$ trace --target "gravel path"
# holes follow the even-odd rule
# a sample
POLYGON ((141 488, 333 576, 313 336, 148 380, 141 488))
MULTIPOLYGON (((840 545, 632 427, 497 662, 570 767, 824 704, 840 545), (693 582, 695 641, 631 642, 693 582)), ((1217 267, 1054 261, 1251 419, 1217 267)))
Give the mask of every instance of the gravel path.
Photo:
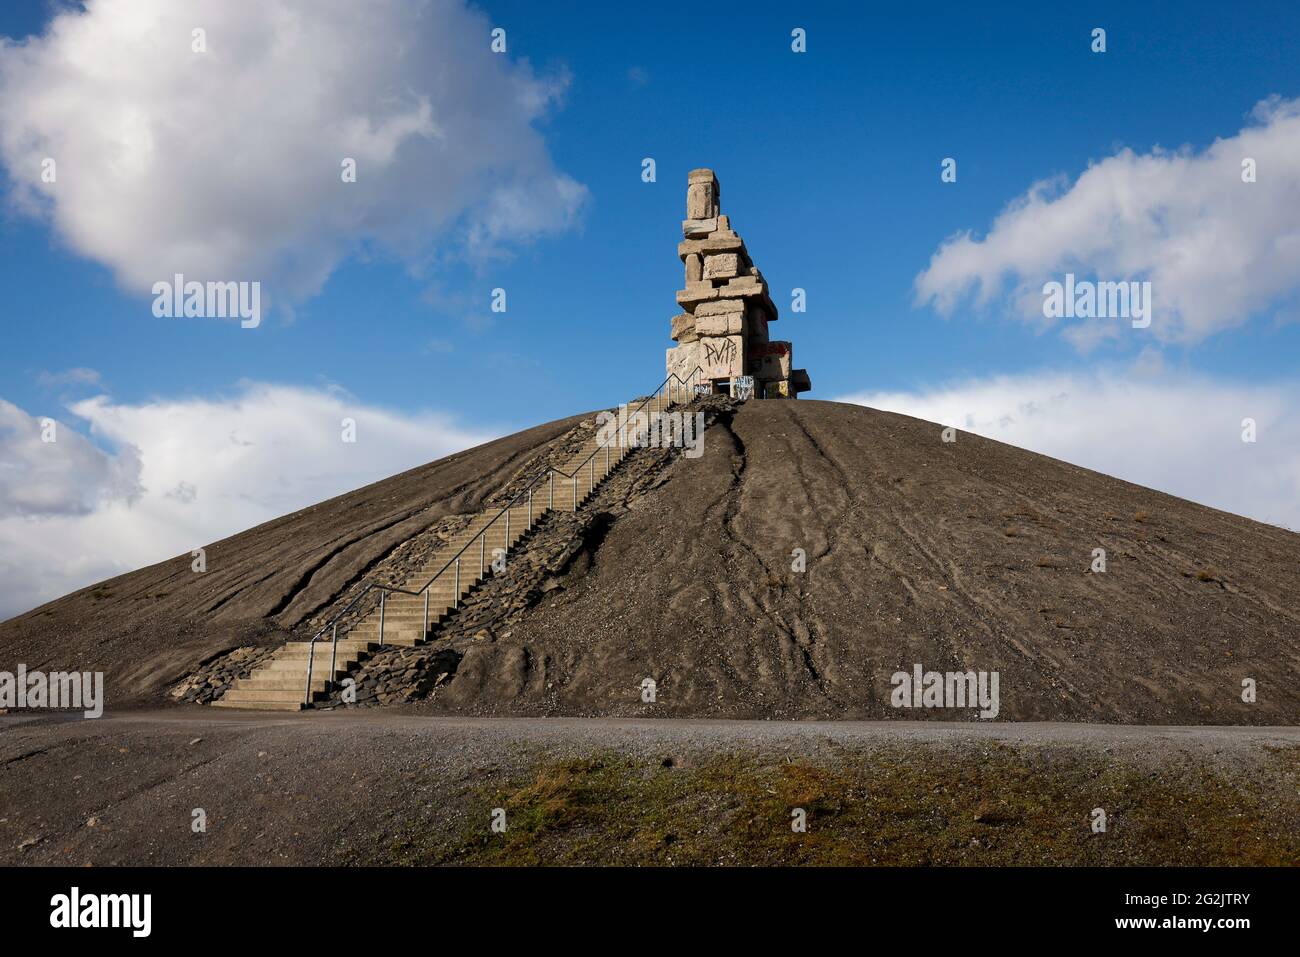
MULTIPOLYGON (((615 753, 644 768, 683 767, 732 755, 747 755, 771 762, 825 762, 897 748, 934 752, 977 763, 993 749, 1008 748, 1051 762, 1098 759, 1155 769, 1211 766, 1233 780, 1254 780, 1270 754, 1300 747, 1300 729, 1292 727, 1166 727, 1039 723, 837 722, 429 717, 392 711, 269 716, 195 708, 110 714, 97 721, 0 716, 0 863, 7 864, 312 864, 383 859, 384 841, 410 827, 413 816, 421 829, 450 837, 462 831, 482 792, 547 764, 615 753), (206 833, 191 829, 196 807, 207 817, 206 833)), ((1272 773, 1268 805, 1295 814, 1295 785, 1283 772, 1272 773)))

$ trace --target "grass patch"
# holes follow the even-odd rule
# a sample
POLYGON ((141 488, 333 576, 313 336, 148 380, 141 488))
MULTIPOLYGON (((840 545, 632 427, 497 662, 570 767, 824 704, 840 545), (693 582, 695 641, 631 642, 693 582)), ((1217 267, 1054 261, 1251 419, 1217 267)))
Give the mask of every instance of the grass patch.
POLYGON ((1265 759, 1283 780, 1285 799, 1263 794, 1260 775, 1229 776, 1196 762, 1154 767, 1132 765, 1085 749, 1053 749, 965 744, 960 750, 936 746, 900 746, 842 753, 824 760, 778 760, 753 754, 715 756, 686 763, 609 754, 538 765, 520 777, 481 787, 471 798, 459 834, 412 824, 375 863, 527 865, 547 864, 700 865, 1281 865, 1300 861, 1300 803, 1295 798, 1300 772, 1300 749, 1277 749, 1265 759), (1108 832, 1092 834, 1088 815, 1097 806, 1106 810, 1108 832), (489 827, 493 808, 505 808, 508 830, 494 835, 489 827), (791 829, 794 808, 806 811, 806 834, 791 829))

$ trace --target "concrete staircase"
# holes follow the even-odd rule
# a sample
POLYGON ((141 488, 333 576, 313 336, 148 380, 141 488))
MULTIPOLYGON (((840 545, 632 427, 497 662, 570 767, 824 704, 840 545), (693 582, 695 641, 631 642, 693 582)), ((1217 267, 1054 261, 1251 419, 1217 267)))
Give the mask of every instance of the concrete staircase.
MULTIPOLYGON (((505 513, 500 505, 485 509, 442 547, 400 587, 416 593, 429 581, 427 619, 424 594, 388 593, 383 603, 382 626, 379 606, 339 638, 333 660, 329 633, 317 640, 312 654, 309 641, 288 641, 248 677, 238 680, 212 706, 262 710, 300 710, 306 706, 308 661, 311 656, 311 692, 313 701, 327 697, 330 687, 384 645, 416 646, 428 641, 431 631, 454 612, 461 600, 491 574, 495 548, 509 551, 520 544, 535 525, 553 511, 576 511, 632 451, 614 442, 602 448, 594 435, 557 471, 550 471, 534 484, 531 500, 517 499, 505 513), (459 553, 459 565, 444 566, 459 553)), ((652 400, 643 408, 649 413, 677 404, 663 396, 652 400)), ((685 390, 679 390, 674 397, 686 400, 685 390)), ((635 409, 639 399, 628 406, 635 409)))

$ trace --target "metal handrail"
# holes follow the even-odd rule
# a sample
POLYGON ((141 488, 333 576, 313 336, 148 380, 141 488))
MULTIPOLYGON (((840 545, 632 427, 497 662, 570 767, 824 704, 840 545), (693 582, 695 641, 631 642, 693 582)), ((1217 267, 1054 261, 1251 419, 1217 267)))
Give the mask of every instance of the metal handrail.
MULTIPOLYGON (((459 574, 461 557, 476 541, 480 542, 480 577, 482 573, 487 531, 505 514, 507 524, 506 545, 509 549, 509 511, 527 493, 529 504, 529 529, 532 524, 532 492, 540 480, 549 480, 551 485, 548 509, 554 507, 554 475, 558 474, 573 481, 574 512, 577 505, 577 477, 583 467, 591 463, 591 490, 594 490, 594 457, 604 448, 606 455, 606 474, 608 474, 608 441, 598 444, 588 457, 576 465, 572 474, 553 466, 545 466, 491 519, 419 589, 414 591, 382 582, 370 582, 339 612, 312 635, 308 642, 309 646, 305 696, 305 703, 311 704, 311 683, 315 644, 326 631, 332 629, 330 682, 332 683, 337 657, 338 624, 371 590, 380 589, 380 646, 383 646, 383 617, 387 593, 399 593, 418 597, 423 593, 425 601, 424 628, 428 626, 428 588, 455 564, 454 608, 459 604, 459 574)), ((625 417, 627 422, 675 379, 685 389, 703 370, 698 364, 684 379, 672 372, 625 417)))

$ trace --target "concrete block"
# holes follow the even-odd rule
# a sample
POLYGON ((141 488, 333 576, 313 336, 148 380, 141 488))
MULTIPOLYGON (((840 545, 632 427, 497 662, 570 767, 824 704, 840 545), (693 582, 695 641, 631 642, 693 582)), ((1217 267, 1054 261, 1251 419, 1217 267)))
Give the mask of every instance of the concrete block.
POLYGON ((683 240, 678 246, 679 258, 684 260, 689 254, 706 255, 731 252, 745 253, 744 241, 734 234, 729 237, 725 237, 683 240))
POLYGON ((768 295, 766 284, 759 278, 748 276, 741 276, 731 279, 721 287, 722 291, 721 295, 725 297, 763 297, 768 295))
POLYGON ((697 254, 688 254, 685 258, 685 281, 688 287, 692 283, 699 282, 703 279, 702 266, 702 257, 697 254))
POLYGON ((671 339, 680 342, 690 342, 698 338, 695 317, 688 313, 684 313, 673 317, 671 323, 671 339))
POLYGON ((703 219, 687 219, 682 222, 683 236, 689 239, 704 239, 717 229, 717 218, 705 218, 703 219))
POLYGON ((789 379, 791 375, 792 353, 792 344, 787 341, 770 341, 763 343, 751 343, 747 352, 746 371, 758 379, 768 381, 789 379))
POLYGON ((689 183, 687 194, 686 215, 687 219, 698 220, 712 218, 718 216, 718 207, 714 190, 713 184, 709 182, 689 183))
POLYGON ((696 304, 719 298, 719 290, 706 280, 698 283, 688 283, 686 289, 676 292, 677 303, 687 311, 693 312, 696 304))
POLYGON ((740 312, 730 312, 695 316, 695 330, 700 337, 737 335, 744 333, 744 314, 740 312))
POLYGON ((666 375, 676 374, 683 380, 688 380, 691 373, 699 363, 700 344, 698 340, 682 343, 677 346, 666 350, 666 375))
POLYGON ((698 340, 699 350, 699 364, 703 369, 703 376, 708 379, 730 378, 744 373, 745 347, 744 338, 738 334, 719 337, 703 337, 698 340))
POLYGON ((798 393, 810 391, 812 387, 810 378, 808 372, 804 369, 796 369, 792 371, 790 378, 790 385, 793 392, 798 393))
POLYGON ((711 280, 739 278, 744 263, 737 253, 723 253, 704 257, 703 263, 703 278, 711 280))
POLYGON ((746 302, 741 299, 715 299, 700 304, 693 313, 698 316, 727 314, 731 313, 742 314, 746 311, 746 302))

